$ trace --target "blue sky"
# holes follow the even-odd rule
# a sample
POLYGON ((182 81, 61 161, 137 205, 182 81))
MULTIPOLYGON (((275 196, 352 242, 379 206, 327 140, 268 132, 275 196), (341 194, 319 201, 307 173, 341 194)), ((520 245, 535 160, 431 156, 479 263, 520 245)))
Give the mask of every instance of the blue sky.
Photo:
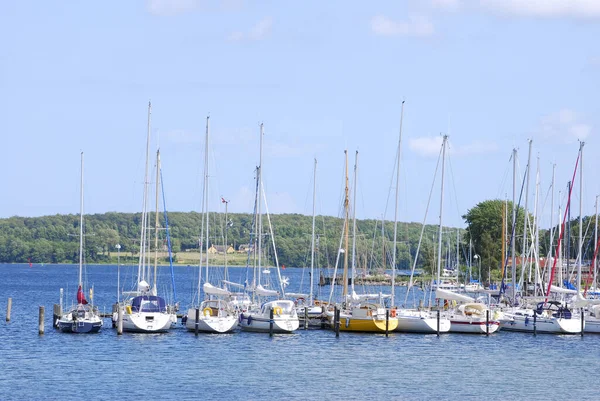
MULTIPOLYGON (((20 1, 0 2, 0 126, 2 133, 4 192, 0 200, 0 217, 78 213, 79 152, 86 152, 85 193, 87 214, 111 211, 136 212, 141 210, 147 103, 152 100, 152 149, 160 145, 168 208, 172 211, 200 211, 205 117, 211 115, 211 210, 221 210, 220 196, 229 199, 231 212, 252 212, 254 170, 259 158, 259 122, 264 122, 264 180, 270 213, 311 213, 313 159, 317 157, 317 213, 336 216, 340 213, 343 182, 344 149, 359 153, 357 199, 357 218, 380 218, 385 211, 396 158, 401 102, 405 100, 400 186, 399 220, 422 222, 443 132, 450 135, 449 165, 446 184, 444 220, 448 225, 463 226, 461 215, 482 200, 511 196, 510 157, 513 146, 519 149, 519 175, 523 174, 527 156, 527 138, 533 139, 534 166, 539 155, 542 225, 549 225, 549 197, 552 163, 556 163, 557 188, 564 188, 572 173, 580 141, 584 139, 584 214, 592 214, 600 185, 596 179, 598 143, 600 76, 600 2, 589 0, 502 1, 498 0, 321 1, 288 2, 228 0, 170 0, 83 2, 20 1)), ((438 182, 427 222, 436 222, 438 212, 438 182)), ((533 176, 530 189, 532 205, 535 188, 533 176)), ((393 220, 391 204, 385 216, 393 220)))

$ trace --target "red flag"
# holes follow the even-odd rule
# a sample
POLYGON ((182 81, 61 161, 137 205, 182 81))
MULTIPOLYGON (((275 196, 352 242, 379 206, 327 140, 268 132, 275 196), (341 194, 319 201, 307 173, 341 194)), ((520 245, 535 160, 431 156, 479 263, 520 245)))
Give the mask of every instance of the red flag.
POLYGON ((77 298, 77 302, 80 304, 86 304, 88 303, 83 292, 81 285, 78 287, 77 298))
POLYGON ((222 203, 227 203, 227 201, 222 197, 221 199, 222 203))

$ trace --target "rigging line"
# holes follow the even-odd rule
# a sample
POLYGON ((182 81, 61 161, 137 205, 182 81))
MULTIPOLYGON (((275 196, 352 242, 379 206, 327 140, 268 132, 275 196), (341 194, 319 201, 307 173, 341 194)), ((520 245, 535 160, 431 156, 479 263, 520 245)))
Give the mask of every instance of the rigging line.
POLYGON ((425 215, 423 219, 418 245, 415 254, 413 261, 409 283, 407 287, 404 304, 407 304, 408 297, 413 285, 414 272, 418 261, 421 246, 426 225, 427 218, 430 204, 432 197, 434 189, 442 155, 442 148, 440 151, 437 162, 432 182, 426 207, 425 215))
MULTIPOLYGON (((561 231, 557 243, 556 251, 556 255, 559 255, 560 247, 561 242, 564 235, 565 224, 570 206, 571 196, 572 190, 575 185, 570 185, 568 198, 561 226, 561 231)), ((551 286, 553 281, 556 268, 557 260, 559 259, 558 257, 554 259, 550 277, 548 284, 546 296, 544 302, 546 303, 548 299, 548 295, 550 294, 551 286)), ((576 161, 575 168, 573 173, 573 177, 571 182, 574 182, 578 167, 581 154, 579 151, 576 161)), ((562 265, 561 268, 562 271, 562 265)))

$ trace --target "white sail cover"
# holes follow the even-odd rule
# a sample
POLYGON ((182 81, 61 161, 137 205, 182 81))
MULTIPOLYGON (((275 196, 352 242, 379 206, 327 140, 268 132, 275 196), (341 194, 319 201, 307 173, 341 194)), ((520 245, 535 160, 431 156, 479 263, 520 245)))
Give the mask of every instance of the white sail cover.
POLYGON ((440 289, 436 289, 436 298, 440 299, 453 300, 459 302, 474 302, 475 300, 474 298, 461 294, 460 294, 447 290, 440 289))
POLYGON ((550 291, 555 293, 570 294, 577 294, 577 292, 576 290, 568 289, 560 287, 553 285, 551 285, 550 291))
POLYGON ((242 284, 237 283, 228 281, 227 280, 223 280, 223 283, 225 283, 233 287, 240 288, 244 288, 246 287, 242 284))
POLYGON ((298 293, 291 292, 287 292, 284 294, 288 297, 297 298, 308 298, 309 296, 308 294, 298 293))
POLYGON ((279 291, 265 289, 262 285, 258 285, 255 290, 256 294, 260 296, 277 296, 279 295, 279 291))
POLYGON ((203 289, 206 294, 217 295, 230 295, 230 292, 227 290, 222 288, 216 287, 209 283, 205 283, 203 286, 203 289))

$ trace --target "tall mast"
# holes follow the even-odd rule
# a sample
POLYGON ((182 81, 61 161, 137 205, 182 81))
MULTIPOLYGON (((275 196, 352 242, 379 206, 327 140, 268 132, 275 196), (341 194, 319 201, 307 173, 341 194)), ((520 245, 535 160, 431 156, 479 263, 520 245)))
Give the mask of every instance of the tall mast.
POLYGON ((225 238, 224 243, 225 241, 224 248, 224 278, 225 280, 229 280, 228 273, 228 266, 227 264, 228 260, 227 256, 228 242, 228 230, 229 226, 228 213, 228 205, 229 201, 228 201, 223 198, 222 197, 222 202, 225 203, 225 238))
POLYGON ((205 241, 206 253, 205 276, 205 283, 209 282, 208 270, 209 270, 209 228, 209 163, 209 120, 210 116, 206 116, 205 151, 205 186, 204 203, 204 207, 206 218, 206 236, 205 241))
POLYGON ((555 181, 555 170, 556 164, 553 164, 552 172, 551 195, 551 204, 550 211, 551 209, 550 218, 550 241, 549 248, 550 252, 549 259, 552 260, 554 256, 553 242, 554 234, 554 203, 555 181))
MULTIPOLYGON (((400 168, 401 146, 402 137, 403 115, 405 101, 402 101, 401 110, 401 114, 398 145, 397 151, 396 170, 395 201, 394 208, 394 236, 393 241, 392 264, 392 283, 391 298, 390 305, 394 306, 394 294, 396 270, 397 256, 397 231, 398 209, 399 181, 400 168)), ((385 259, 385 252, 384 254, 384 261, 385 259)))
POLYGON ((583 233, 582 229, 583 223, 583 172, 583 148, 586 143, 582 141, 580 144, 580 157, 579 178, 580 180, 579 185, 580 189, 579 204, 579 228, 578 251, 577 278, 577 290, 579 294, 581 291, 582 260, 583 240, 583 233))
POLYGON ((79 286, 82 286, 82 277, 83 255, 83 211, 84 207, 83 186, 84 161, 84 154, 85 153, 81 152, 81 158, 80 181, 80 223, 79 246, 79 280, 78 282, 79 286))
POLYGON ((502 262, 501 269, 501 277, 504 277, 504 273, 506 265, 506 229, 507 223, 506 225, 507 211, 507 201, 506 198, 502 209, 502 248, 501 264, 502 262))
MULTIPOLYGON (((594 242, 597 248, 598 240, 598 195, 596 196, 595 209, 595 227, 594 234, 595 238, 594 242)), ((594 250, 595 259, 592 262, 592 266, 594 266, 593 279, 594 290, 597 291, 597 250, 594 250)))
POLYGON ((526 170, 526 187, 525 191, 524 222, 523 245, 522 249, 521 270, 522 274, 521 278, 525 276, 525 267, 527 262, 529 253, 528 246, 528 230, 529 212, 528 205, 529 191, 530 175, 531 167, 531 163, 532 139, 528 140, 529 144, 528 158, 526 170))
POLYGON ((258 234, 257 232, 258 240, 258 284, 261 284, 262 254, 262 217, 261 213, 262 195, 261 197, 262 189, 262 164, 263 142, 263 138, 264 134, 263 129, 263 122, 260 125, 260 142, 258 180, 258 201, 257 205, 258 223, 258 234))
POLYGON ((357 183, 357 171, 358 155, 358 151, 356 151, 355 156, 354 174, 353 193, 353 203, 352 208, 353 218, 353 230, 352 237, 353 235, 352 252, 352 265, 351 278, 352 294, 354 294, 354 290, 356 270, 356 205, 357 183))
POLYGON ((156 293, 157 291, 157 275, 158 253, 158 242, 159 220, 159 199, 160 177, 160 150, 157 150, 156 159, 156 183, 155 206, 155 237, 154 246, 155 250, 154 259, 154 265, 153 288, 153 292, 156 293))
POLYGON ((146 146, 145 169, 144 184, 143 199, 140 242, 140 250, 138 266, 138 281, 146 280, 146 248, 147 240, 146 242, 147 214, 148 195, 149 175, 149 164, 150 142, 151 118, 151 102, 148 103, 147 128, 147 142, 146 146))
POLYGON ((314 270, 315 246, 315 217, 316 211, 315 207, 316 191, 316 176, 317 164, 317 160, 315 157, 314 161, 313 182, 313 190, 312 225, 311 250, 310 290, 309 295, 309 305, 312 305, 313 300, 314 270))
MULTIPOLYGON (((558 266, 560 266, 558 278, 558 282, 560 287, 562 287, 563 273, 563 244, 560 240, 564 235, 563 232, 563 224, 560 224, 560 216, 562 216, 562 210, 560 201, 562 194, 561 196, 562 191, 559 191, 559 206, 558 213, 559 219, 558 230, 559 241, 558 248, 558 255, 555 256, 558 258, 558 266)), ((546 294, 547 297, 550 294, 546 294)))
POLYGON ((349 191, 348 168, 348 159, 347 150, 344 151, 345 157, 345 189, 344 212, 344 258, 343 281, 343 301, 345 303, 348 292, 348 248, 349 242, 348 231, 349 209, 349 191))
POLYGON ((516 305, 516 258, 515 245, 516 219, 516 213, 517 209, 516 200, 516 164, 517 150, 516 147, 513 151, 513 190, 512 203, 513 201, 512 210, 512 226, 511 253, 511 264, 512 286, 512 299, 513 305, 516 305))
POLYGON ((443 138, 442 151, 442 162, 441 183, 440 206, 439 220, 438 241, 438 248, 437 252, 438 256, 437 261, 437 284, 439 289, 441 275, 442 235, 443 209, 444 187, 445 165, 445 159, 446 147, 448 136, 444 134, 443 138))
POLYGON ((534 255, 535 259, 534 282, 534 296, 538 295, 537 294, 538 289, 539 265, 539 219, 538 215, 540 212, 539 206, 540 176, 540 159, 538 154, 537 160, 536 177, 536 182, 535 203, 534 208, 535 212, 534 216, 534 223, 533 227, 535 235, 534 236, 535 240, 534 255))

